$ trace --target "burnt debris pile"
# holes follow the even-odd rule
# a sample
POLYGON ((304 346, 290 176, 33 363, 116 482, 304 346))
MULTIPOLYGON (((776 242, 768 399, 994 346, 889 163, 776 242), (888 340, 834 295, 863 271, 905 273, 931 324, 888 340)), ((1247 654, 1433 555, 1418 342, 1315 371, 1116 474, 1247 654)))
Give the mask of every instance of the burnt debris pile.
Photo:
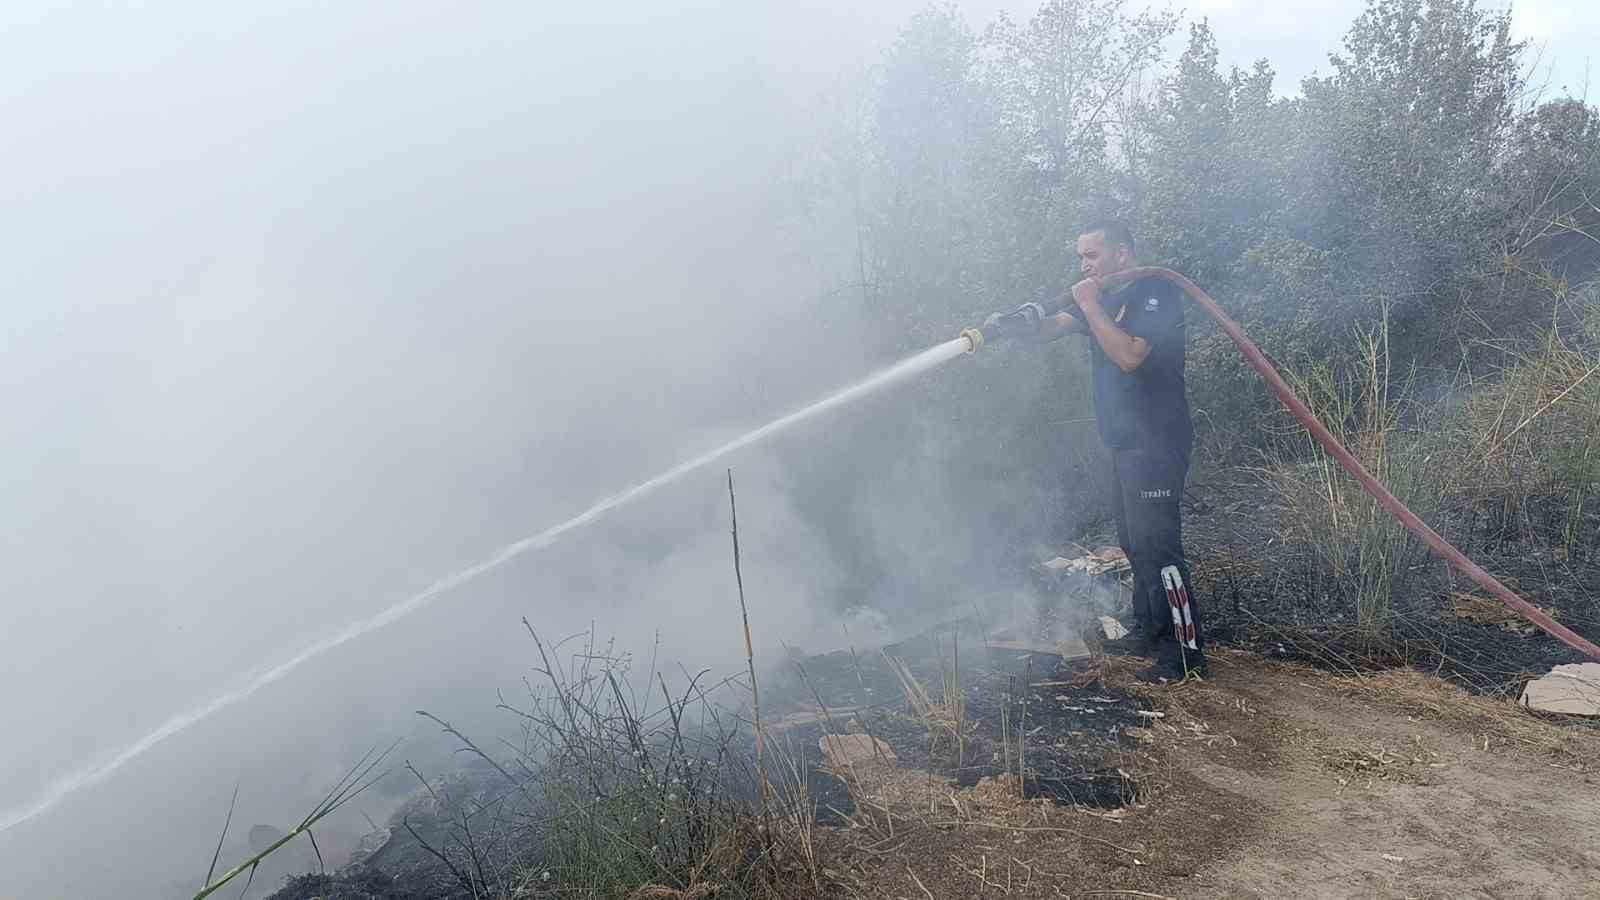
POLYGON ((972 787, 986 780, 998 781, 1023 798, 1046 798, 1062 804, 1115 808, 1139 800, 1140 786, 1121 764, 1135 746, 1134 735, 1156 715, 1143 701, 1102 681, 1100 663, 1076 635, 1057 640, 1023 639, 1022 634, 1048 634, 1031 621, 1029 629, 987 626, 975 616, 937 626, 911 638, 873 651, 842 650, 810 656, 793 655, 772 688, 775 711, 766 717, 767 738, 809 762, 809 784, 822 822, 840 821, 852 813, 855 796, 849 783, 851 774, 831 750, 830 740, 842 735, 859 735, 868 763, 889 763, 902 772, 923 772, 956 787, 972 787))

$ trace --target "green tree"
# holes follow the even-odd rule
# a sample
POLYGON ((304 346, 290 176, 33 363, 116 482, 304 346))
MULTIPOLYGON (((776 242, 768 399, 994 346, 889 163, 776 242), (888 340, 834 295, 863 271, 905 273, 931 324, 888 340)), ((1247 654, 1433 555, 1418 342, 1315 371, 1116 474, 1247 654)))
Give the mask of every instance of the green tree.
POLYGON ((998 137, 1006 155, 991 184, 997 246, 1003 248, 996 280, 1017 299, 1055 299, 1061 296, 1076 270, 1071 241, 1088 218, 1127 210, 1132 205, 1124 176, 1113 151, 1118 137, 1133 137, 1139 125, 1127 116, 1129 95, 1160 58, 1162 42, 1177 28, 1175 13, 1129 15, 1125 0, 1048 0, 1023 24, 1002 15, 984 32, 984 80, 995 101, 998 137))
MULTIPOLYGON (((1510 38, 1510 12, 1487 13, 1472 0, 1372 0, 1344 39, 1345 52, 1332 57, 1333 74, 1305 80, 1301 120, 1315 152, 1303 161, 1301 187, 1293 205, 1293 237, 1332 251, 1334 265, 1350 296, 1396 298, 1401 316, 1443 281, 1481 270, 1504 207, 1500 202, 1501 163, 1515 124, 1521 44, 1510 38)), ((1328 311, 1342 319, 1350 311, 1342 307, 1328 311)))

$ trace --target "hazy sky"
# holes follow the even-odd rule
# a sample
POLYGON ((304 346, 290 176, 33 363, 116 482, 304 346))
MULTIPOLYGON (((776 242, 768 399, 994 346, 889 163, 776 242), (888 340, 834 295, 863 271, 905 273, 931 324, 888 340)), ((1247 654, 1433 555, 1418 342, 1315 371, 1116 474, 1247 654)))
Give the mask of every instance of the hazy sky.
MULTIPOLYGON (((770 225, 776 179, 805 133, 809 102, 876 56, 920 2, 692 3, 223 3, 11 3, 0 8, 0 593, 0 811, 28 804, 52 781, 110 756, 157 725, 305 644, 517 539, 880 364, 810 314, 811 277, 770 225)), ((737 633, 715 631, 730 609, 724 500, 714 471, 456 594, 161 745, 114 777, 0 837, 0 896, 170 895, 171 880, 200 874, 235 780, 244 825, 294 819, 362 748, 417 731, 411 711, 422 706, 463 722, 493 720, 494 688, 515 684, 528 654, 519 617, 562 632, 598 619, 638 645, 658 629, 679 655, 718 660, 738 655, 737 633), (82 865, 86 847, 105 848, 101 865, 82 865)), ((814 633, 814 600, 838 588, 839 570, 788 504, 782 462, 828 436, 800 434, 736 460, 747 490, 747 580, 761 587, 763 642, 814 633)), ((1324 63, 1360 3, 1189 3, 1212 20, 1228 63, 1270 57, 1285 88, 1324 63)), ((1600 12, 1546 1, 1518 4, 1519 30, 1548 44, 1559 83, 1580 91, 1600 12)), ((976 28, 1002 8, 1024 17, 1033 4, 978 2, 963 8, 976 28)))
MULTIPOLYGON (((1256 58, 1269 58, 1280 75, 1279 90, 1294 92, 1294 84, 1314 70, 1328 74, 1327 55, 1340 49, 1340 42, 1351 21, 1365 8, 1365 0, 1297 0, 1293 2, 1259 2, 1255 0, 1195 0, 1172 5, 1192 18, 1207 17, 1215 30, 1224 64, 1248 65, 1256 58)), ((1548 94, 1584 96, 1590 80, 1590 60, 1600 42, 1600 5, 1581 0, 1519 0, 1513 4, 1480 2, 1481 9, 1513 8, 1513 25, 1516 36, 1530 42, 1529 62, 1541 61, 1533 80, 1548 87, 1548 94)))

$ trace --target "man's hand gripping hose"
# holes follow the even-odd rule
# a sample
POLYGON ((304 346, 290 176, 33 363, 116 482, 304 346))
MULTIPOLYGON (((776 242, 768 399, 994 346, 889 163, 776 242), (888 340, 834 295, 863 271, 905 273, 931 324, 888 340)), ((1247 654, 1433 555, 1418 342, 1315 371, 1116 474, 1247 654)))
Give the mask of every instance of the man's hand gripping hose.
POLYGON ((1047 313, 1042 305, 1035 303, 1025 303, 1009 313, 992 313, 981 326, 964 329, 959 335, 969 340, 968 354, 976 353, 987 342, 1008 338, 1028 340, 1036 336, 1047 313))
MULTIPOLYGON (((1518 614, 1548 634, 1591 659, 1600 661, 1600 647, 1565 627, 1515 593, 1439 535, 1389 491, 1308 409, 1246 334, 1205 292, 1183 275, 1162 267, 1135 267, 1116 274, 1106 281, 1123 284, 1146 277, 1161 277, 1173 283, 1217 322, 1271 391, 1328 454, 1358 481, 1392 516, 1450 564, 1518 614)), ((1031 304, 1003 316, 991 316, 981 328, 969 328, 960 333, 970 341, 969 353, 974 353, 987 342, 1006 337, 1026 337, 1037 333, 1046 312, 1036 304, 1031 304)))

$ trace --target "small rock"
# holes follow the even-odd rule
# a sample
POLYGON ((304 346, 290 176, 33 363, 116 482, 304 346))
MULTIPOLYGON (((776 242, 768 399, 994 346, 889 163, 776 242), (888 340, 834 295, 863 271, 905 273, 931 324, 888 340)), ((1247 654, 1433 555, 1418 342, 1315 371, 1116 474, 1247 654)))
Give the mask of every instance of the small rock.
POLYGON ((1520 699, 1522 704, 1533 710, 1573 715, 1600 716, 1600 663, 1589 663, 1557 665, 1547 676, 1528 682, 1520 699))

